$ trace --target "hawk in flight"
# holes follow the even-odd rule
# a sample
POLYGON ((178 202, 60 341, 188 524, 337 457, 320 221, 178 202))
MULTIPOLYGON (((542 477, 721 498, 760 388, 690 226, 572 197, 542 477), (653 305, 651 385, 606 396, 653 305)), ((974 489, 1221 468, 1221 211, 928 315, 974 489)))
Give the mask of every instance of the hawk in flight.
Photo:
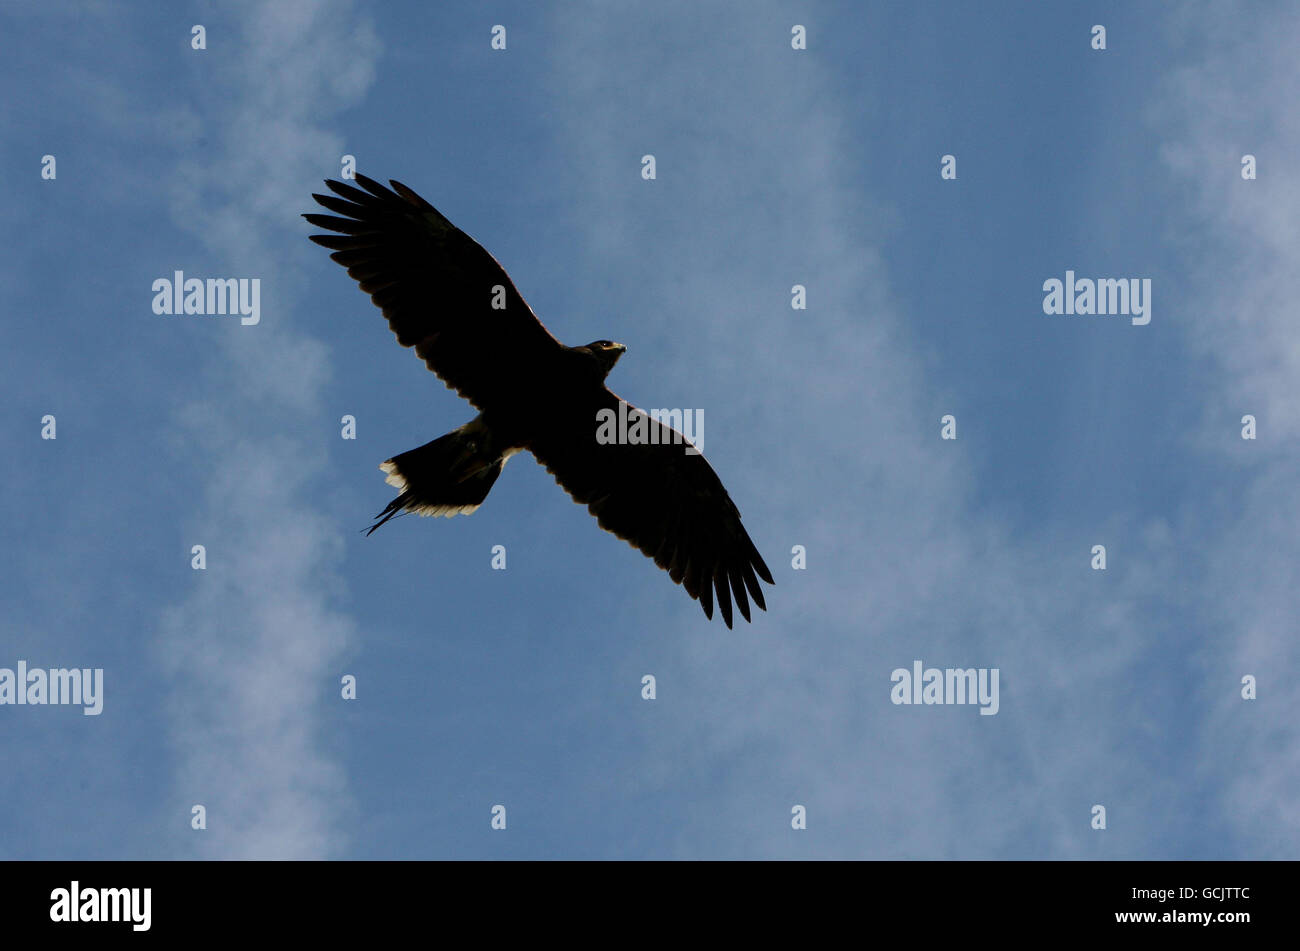
MULTIPOLYGON (((766 609, 758 578, 773 585, 772 575, 741 523, 741 515, 709 463, 676 431, 651 416, 642 421, 649 429, 643 442, 597 440, 599 418, 619 413, 621 401, 604 382, 626 347, 605 339, 574 348, 563 345, 540 323, 497 260, 411 189, 393 180, 390 188, 357 173, 356 186, 327 179, 332 195, 312 195, 331 215, 305 214, 304 219, 335 234, 309 236, 325 248, 382 311, 401 346, 412 347, 429 369, 480 411, 475 419, 442 437, 385 461, 380 467, 400 493, 377 517, 371 532, 402 511, 447 516, 473 513, 484 500, 510 455, 529 450, 576 502, 586 505, 601 527, 632 544, 662 568, 713 618, 714 599, 728 628, 732 626, 732 597, 746 621, 750 620, 750 601, 766 609)), ((641 411, 623 406, 628 417, 641 411)))

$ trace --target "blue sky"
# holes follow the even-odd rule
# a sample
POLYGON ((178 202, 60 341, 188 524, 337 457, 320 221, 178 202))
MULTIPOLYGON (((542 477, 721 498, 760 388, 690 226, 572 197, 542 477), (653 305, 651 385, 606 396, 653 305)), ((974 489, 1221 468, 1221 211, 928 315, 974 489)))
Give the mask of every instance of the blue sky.
POLYGON ((1 666, 104 668, 104 710, 0 704, 0 855, 12 858, 1295 858, 1300 851, 1299 596, 1300 348, 1295 302, 1300 13, 1291 4, 647 4, 201 3, 182 9, 53 2, 4 6, 0 153, 8 173, 0 429, 4 458, 1 666), (378 311, 307 236, 311 197, 351 154, 364 174, 406 182, 497 256, 551 332, 572 345, 607 336, 629 345, 610 386, 639 406, 704 409, 707 452, 777 579, 764 614, 730 632, 581 509, 527 456, 515 460, 473 517, 396 520, 369 538, 360 532, 393 495, 377 464, 465 422, 474 412, 394 342, 378 311), (261 322, 154 315, 151 282, 173 274, 261 279, 261 322), (1043 283, 1070 270, 1089 277, 1151 279, 1152 322, 1043 314, 1043 283), (891 673, 913 664, 999 670, 1000 707, 891 704, 891 673), (807 286, 807 310, 790 308, 792 284, 807 286), (340 439, 342 415, 356 416, 358 439, 340 439), (807 50, 791 49, 792 25, 807 27, 807 50), (490 569, 492 546, 506 546, 507 570, 490 569), (206 546, 207 569, 190 569, 193 544, 206 546), (205 26, 207 50, 190 49, 192 25, 205 26), (494 24, 506 26, 507 49, 489 48, 494 24), (642 155, 656 156, 656 180, 641 179, 642 155), (642 675, 656 677, 657 699, 641 699, 642 675))

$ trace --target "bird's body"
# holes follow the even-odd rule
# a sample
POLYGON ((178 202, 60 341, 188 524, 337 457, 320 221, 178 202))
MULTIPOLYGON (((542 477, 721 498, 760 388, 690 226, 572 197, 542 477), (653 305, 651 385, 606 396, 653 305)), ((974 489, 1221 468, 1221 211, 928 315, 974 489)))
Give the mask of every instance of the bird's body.
POLYGON ((405 185, 392 181, 392 190, 358 173, 355 186, 327 180, 334 195, 313 195, 320 204, 340 216, 308 214, 306 220, 339 234, 314 236, 380 306, 402 346, 413 347, 429 368, 481 411, 474 420, 431 442, 385 461, 381 467, 400 494, 380 513, 370 532, 403 511, 448 516, 471 513, 483 502, 511 455, 529 450, 577 502, 586 505, 602 526, 651 557, 712 616, 714 596, 726 624, 732 626, 731 596, 749 621, 749 599, 766 608, 757 577, 771 584, 771 575, 741 523, 740 515, 713 469, 683 436, 652 417, 644 422, 654 431, 646 442, 608 442, 596 438, 601 411, 619 412, 621 400, 604 383, 626 347, 605 339, 580 347, 565 347, 539 322, 494 258, 405 185))

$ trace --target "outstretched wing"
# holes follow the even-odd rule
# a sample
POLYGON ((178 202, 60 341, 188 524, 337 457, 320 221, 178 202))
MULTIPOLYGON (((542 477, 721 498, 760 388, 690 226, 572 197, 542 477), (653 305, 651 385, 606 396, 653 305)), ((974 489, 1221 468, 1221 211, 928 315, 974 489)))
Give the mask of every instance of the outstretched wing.
POLYGON ((535 316, 500 265, 488 252, 405 185, 392 180, 392 190, 358 173, 354 179, 360 188, 329 179, 325 183, 336 195, 313 194, 316 201, 336 215, 303 214, 310 223, 339 234, 310 236, 311 240, 334 251, 330 256, 347 270, 385 315, 401 346, 412 347, 434 373, 481 410, 514 403, 540 375, 545 374, 564 349, 535 316))
MULTIPOLYGON (((715 592, 719 609, 729 629, 732 625, 732 596, 745 620, 750 620, 749 598, 761 609, 766 609, 758 577, 773 585, 772 575, 741 523, 741 516, 715 472, 702 455, 685 451, 690 444, 675 430, 648 416, 645 422, 652 444, 600 443, 596 440, 596 411, 605 407, 618 413, 619 397, 602 387, 602 406, 593 406, 590 413, 564 415, 536 435, 528 448, 576 501, 587 506, 601 526, 645 553, 693 598, 699 600, 706 616, 712 619, 715 592)), ((642 412, 629 404, 627 413, 642 412)))

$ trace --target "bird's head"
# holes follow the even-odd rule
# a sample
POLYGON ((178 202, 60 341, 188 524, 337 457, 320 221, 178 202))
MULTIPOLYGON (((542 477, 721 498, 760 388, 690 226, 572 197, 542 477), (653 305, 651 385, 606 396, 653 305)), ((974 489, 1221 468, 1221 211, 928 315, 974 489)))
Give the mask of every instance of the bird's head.
POLYGON ((585 349, 589 351, 601 367, 602 377, 608 375, 621 356, 627 349, 623 344, 607 340, 599 340, 586 345, 585 349))

